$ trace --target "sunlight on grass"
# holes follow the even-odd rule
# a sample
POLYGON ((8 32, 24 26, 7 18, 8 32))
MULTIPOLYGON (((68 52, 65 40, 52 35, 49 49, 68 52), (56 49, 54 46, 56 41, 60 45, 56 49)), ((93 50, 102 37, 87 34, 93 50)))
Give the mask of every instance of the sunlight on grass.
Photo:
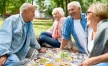
POLYGON ((37 38, 39 37, 40 33, 47 30, 52 26, 53 22, 49 21, 45 22, 33 22, 33 25, 35 33, 37 38))
POLYGON ((3 23, 3 19, 0 19, 0 28, 2 24, 3 23))

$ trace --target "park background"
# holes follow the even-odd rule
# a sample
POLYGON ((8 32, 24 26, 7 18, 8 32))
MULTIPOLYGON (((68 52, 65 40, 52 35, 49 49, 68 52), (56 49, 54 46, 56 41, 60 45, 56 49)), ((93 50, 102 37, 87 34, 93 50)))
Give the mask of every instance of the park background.
POLYGON ((33 22, 33 26, 36 36, 36 37, 40 37, 39 36, 40 33, 49 29, 53 23, 54 20, 51 13, 52 13, 53 8, 57 7, 61 7, 63 8, 65 12, 65 16, 68 16, 67 5, 69 2, 74 1, 79 1, 81 5, 82 9, 82 12, 85 13, 89 5, 94 2, 99 1, 104 3, 108 5, 108 0, 0 0, 0 28, 2 24, 4 19, 12 15, 17 14, 19 13, 19 9, 22 4, 26 2, 31 3, 36 7, 35 16, 33 22))

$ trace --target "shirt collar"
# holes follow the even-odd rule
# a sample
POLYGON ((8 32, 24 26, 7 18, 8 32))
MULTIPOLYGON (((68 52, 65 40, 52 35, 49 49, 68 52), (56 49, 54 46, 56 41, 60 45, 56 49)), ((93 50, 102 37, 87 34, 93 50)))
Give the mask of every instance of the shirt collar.
POLYGON ((19 15, 23 25, 26 24, 23 19, 22 15, 20 13, 19 15))

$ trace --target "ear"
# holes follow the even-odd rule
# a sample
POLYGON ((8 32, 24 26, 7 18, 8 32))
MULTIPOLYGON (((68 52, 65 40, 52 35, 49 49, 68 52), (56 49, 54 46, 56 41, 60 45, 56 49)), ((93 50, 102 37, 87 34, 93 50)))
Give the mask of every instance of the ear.
POLYGON ((28 10, 23 10, 22 14, 23 13, 26 13, 27 11, 28 10))
POLYGON ((78 10, 80 10, 80 7, 77 7, 78 10))

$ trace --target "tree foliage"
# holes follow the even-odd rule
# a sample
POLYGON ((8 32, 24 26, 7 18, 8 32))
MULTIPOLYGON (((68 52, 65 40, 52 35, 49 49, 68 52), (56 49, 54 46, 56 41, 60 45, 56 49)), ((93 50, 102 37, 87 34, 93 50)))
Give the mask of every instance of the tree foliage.
MULTIPOLYGON (((81 5, 82 9, 82 12, 85 12, 90 4, 97 1, 103 2, 108 5, 108 0, 48 0, 50 1, 50 5, 48 9, 48 10, 45 11, 45 14, 50 15, 51 15, 53 8, 58 7, 62 7, 64 9, 66 17, 68 15, 67 8, 67 4, 72 1, 79 1, 81 5)), ((19 12, 19 8, 23 3, 28 1, 28 2, 32 3, 33 0, 0 0, 0 15, 1 15, 5 17, 7 17, 5 15, 8 13, 13 14, 18 13, 19 12)), ((46 7, 45 5, 44 7, 43 1, 46 1, 44 0, 38 0, 37 4, 38 4, 40 8, 39 7, 39 11, 41 11, 45 9, 46 7)))
POLYGON ((19 12, 19 7, 27 0, 13 0, 15 1, 11 0, 0 0, 0 4, 1 2, 0 7, 0 16, 1 14, 4 18, 9 14, 14 14, 19 12))

